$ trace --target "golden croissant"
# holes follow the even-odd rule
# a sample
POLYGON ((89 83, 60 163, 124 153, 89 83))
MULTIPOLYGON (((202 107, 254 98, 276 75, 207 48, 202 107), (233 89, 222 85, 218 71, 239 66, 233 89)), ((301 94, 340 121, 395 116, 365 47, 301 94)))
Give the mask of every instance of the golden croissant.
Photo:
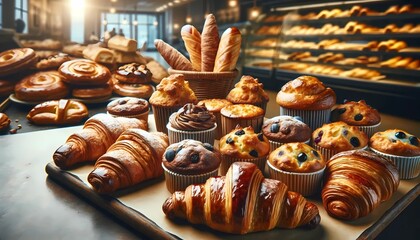
POLYGON ((179 218, 185 219, 194 224, 205 224, 211 228, 222 232, 240 234, 252 232, 272 230, 276 227, 280 228, 313 227, 317 226, 320 222, 320 217, 318 209, 315 204, 309 202, 301 195, 295 192, 287 191, 287 186, 282 182, 272 179, 265 178, 261 172, 255 164, 247 162, 235 162, 230 167, 226 176, 212 177, 207 180, 205 184, 195 185, 191 185, 186 188, 185 192, 179 191, 176 192, 164 202, 162 208, 167 217, 171 219, 179 218))
POLYGON ((114 143, 121 133, 130 128, 135 128, 148 129, 147 124, 145 121, 133 118, 129 118, 121 117, 115 118, 107 114, 101 113, 103 114, 97 114, 88 119, 84 124, 83 129, 69 136, 65 143, 58 148, 53 155, 53 159, 56 165, 62 169, 68 168, 77 163, 91 161, 95 161, 106 152, 109 147, 114 143))
POLYGON ((141 129, 129 129, 120 135, 116 142, 109 148, 107 152, 98 159, 95 164, 94 169, 88 176, 88 181, 96 192, 101 193, 112 193, 119 189, 125 188, 137 184, 146 180, 158 177, 163 174, 163 168, 161 167, 162 157, 169 144, 168 136, 166 134, 159 132, 150 133, 141 129))
POLYGON ((322 199, 324 207, 330 216, 341 219, 348 220, 354 220, 367 215, 375 209, 380 203, 389 199, 396 190, 399 184, 399 179, 398 170, 392 162, 369 151, 361 150, 353 150, 339 153, 333 156, 327 163, 325 171, 325 185, 322 191, 322 199))

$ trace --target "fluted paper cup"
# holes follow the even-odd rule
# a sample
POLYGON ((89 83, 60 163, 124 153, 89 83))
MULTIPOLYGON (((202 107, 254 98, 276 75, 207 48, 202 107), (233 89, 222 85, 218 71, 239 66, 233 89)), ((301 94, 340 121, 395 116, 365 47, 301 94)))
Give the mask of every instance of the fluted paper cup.
POLYGON ((302 121, 308 125, 312 130, 313 131, 318 128, 322 126, 324 124, 329 122, 330 120, 331 108, 330 108, 323 110, 298 110, 281 107, 280 108, 280 115, 299 116, 301 117, 302 121))
POLYGON ((167 128, 166 126, 169 120, 170 115, 178 111, 181 106, 168 107, 156 106, 152 105, 152 109, 155 121, 156 129, 157 131, 162 132, 166 134, 168 134, 167 128))
POLYGON ((375 125, 369 126, 357 126, 361 131, 365 132, 368 136, 369 139, 374 133, 376 133, 379 129, 380 124, 381 126, 381 122, 375 125))
POLYGON ((400 156, 383 153, 379 151, 372 148, 370 148, 371 151, 379 155, 392 161, 396 166, 399 172, 399 175, 400 179, 412 179, 418 177, 420 172, 420 156, 400 156))
POLYGON ((244 128, 250 126, 252 126, 255 132, 260 132, 263 124, 264 117, 263 115, 253 118, 248 118, 244 119, 240 118, 231 118, 227 117, 222 114, 221 117, 221 126, 222 136, 226 135, 234 129, 235 129, 237 125, 238 125, 244 128))
MULTIPOLYGON (((331 157, 340 152, 343 152, 341 151, 333 150, 321 147, 315 144, 314 145, 313 147, 317 150, 321 152, 322 156, 323 156, 325 161, 328 161, 331 157)), ((366 146, 361 148, 349 149, 352 150, 367 150, 368 148, 368 146, 366 146)), ((342 150, 345 151, 347 150, 342 150)))
POLYGON ((319 192, 321 188, 323 175, 325 168, 315 172, 311 173, 302 173, 288 172, 278 169, 271 165, 269 161, 267 161, 268 171, 269 169, 270 178, 278 180, 284 183, 288 186, 288 190, 297 192, 305 196, 310 196, 315 194, 319 192))
POLYGON ((176 191, 184 191, 189 185, 194 184, 200 184, 205 183, 208 178, 213 177, 218 175, 218 168, 208 173, 193 175, 186 175, 174 173, 174 172, 169 170, 165 167, 163 163, 162 162, 162 166, 164 170, 166 185, 169 192, 172 193, 176 191))
POLYGON ((185 131, 176 129, 172 127, 170 123, 167 124, 167 125, 169 141, 170 144, 179 142, 186 139, 191 139, 199 141, 205 143, 209 143, 214 146, 215 135, 215 131, 217 127, 217 124, 215 123, 213 128, 207 129, 208 130, 194 131, 185 131))
MULTIPOLYGON (((270 152, 274 151, 274 150, 283 145, 287 143, 286 142, 282 143, 284 142, 278 142, 270 140, 269 139, 270 148, 270 152)), ((309 145, 311 139, 309 139, 303 143, 305 143, 305 144, 309 145)))
POLYGON ((259 169, 263 172, 264 172, 265 168, 265 164, 267 160, 267 156, 262 157, 258 158, 245 159, 243 158, 234 158, 227 156, 223 156, 222 154, 222 159, 220 167, 220 175, 226 175, 227 172, 232 163, 237 162, 250 162, 256 164, 259 169))

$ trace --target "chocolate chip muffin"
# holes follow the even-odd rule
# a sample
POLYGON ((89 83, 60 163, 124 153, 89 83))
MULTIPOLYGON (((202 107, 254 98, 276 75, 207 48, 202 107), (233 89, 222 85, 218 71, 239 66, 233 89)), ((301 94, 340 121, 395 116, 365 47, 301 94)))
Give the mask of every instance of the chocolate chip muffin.
POLYGON ((216 149, 211 144, 189 139, 187 139, 180 142, 172 144, 167 148, 163 156, 162 165, 165 172, 165 177, 167 188, 171 193, 178 190, 185 190, 186 187, 192 184, 204 183, 209 177, 217 175, 219 166, 221 161, 221 157, 220 152, 216 149))
POLYGON ((124 98, 119 98, 112 101, 107 105, 107 113, 113 116, 120 117, 130 117, 137 118, 143 120, 147 122, 148 120, 149 108, 149 104, 147 100, 139 98, 129 97, 122 97, 124 98))

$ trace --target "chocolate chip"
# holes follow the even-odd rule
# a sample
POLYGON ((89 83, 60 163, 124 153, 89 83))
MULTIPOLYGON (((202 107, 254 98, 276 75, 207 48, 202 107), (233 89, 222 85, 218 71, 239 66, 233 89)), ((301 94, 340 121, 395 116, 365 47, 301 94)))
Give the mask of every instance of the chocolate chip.
POLYGON ((406 134, 403 132, 400 131, 395 133, 395 137, 400 138, 398 139, 402 139, 406 138, 406 134))
POLYGON ((302 152, 298 154, 297 159, 299 162, 305 162, 307 159, 307 155, 304 153, 302 152))
POLYGON ((279 132, 280 127, 279 124, 275 123, 273 124, 272 124, 270 128, 270 132, 275 133, 279 132))
POLYGON ((118 104, 122 105, 127 103, 127 100, 125 99, 120 99, 118 102, 118 104))
POLYGON ((409 139, 410 143, 415 146, 419 146, 419 142, 417 137, 415 136, 410 136, 409 139))
POLYGON ((357 121, 361 121, 363 119, 363 115, 361 114, 357 114, 354 116, 354 120, 357 121))
POLYGON ((172 149, 167 149, 165 155, 166 160, 169 162, 173 161, 176 155, 176 152, 172 149))
POLYGON ((253 149, 254 150, 252 150, 248 153, 253 157, 258 157, 258 152, 257 151, 253 149))
POLYGON ((398 142, 394 139, 391 139, 392 144, 393 143, 398 142))
POLYGON ((214 149, 214 147, 209 143, 205 143, 203 144, 204 148, 205 148, 210 151, 213 151, 214 149))
POLYGON ((357 137, 353 137, 350 139, 350 143, 355 147, 359 147, 360 146, 360 142, 358 138, 357 137))
POLYGON ((318 132, 318 136, 321 137, 323 135, 323 131, 322 130, 318 132))
POLYGON ((258 134, 258 139, 263 142, 264 140, 264 135, 261 133, 258 134))
POLYGON ((193 163, 198 163, 199 161, 199 156, 196 152, 194 155, 193 153, 190 157, 190 161, 193 163))
POLYGON ((312 150, 312 154, 316 157, 319 157, 319 153, 315 150, 312 150))
POLYGON ((226 144, 233 144, 234 142, 234 140, 230 137, 229 136, 226 140, 226 144))
POLYGON ((343 132, 342 132, 344 136, 347 136, 348 132, 348 130, 347 129, 343 129, 343 132))
POLYGON ((286 135, 290 133, 291 131, 292 130, 288 127, 281 127, 280 130, 280 132, 286 135))
POLYGON ((240 136, 245 134, 245 131, 242 129, 237 131, 236 130, 235 135, 240 136))

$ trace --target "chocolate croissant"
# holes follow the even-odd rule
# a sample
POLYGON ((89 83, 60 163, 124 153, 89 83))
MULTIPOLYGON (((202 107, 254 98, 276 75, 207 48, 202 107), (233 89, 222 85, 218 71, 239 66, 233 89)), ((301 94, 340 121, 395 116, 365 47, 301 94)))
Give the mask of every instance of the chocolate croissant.
POLYGON ((95 161, 106 152, 109 147, 114 143, 121 133, 130 128, 136 128, 147 129, 147 122, 134 118, 129 118, 121 117, 115 118, 107 114, 101 113, 103 114, 97 114, 88 119, 85 123, 83 129, 71 135, 63 145, 59 147, 53 155, 53 159, 56 165, 62 169, 68 168, 77 163, 91 161, 95 161))
POLYGON ((95 164, 94 169, 88 176, 88 181, 96 192, 101 193, 112 193, 119 189, 125 188, 137 184, 146 180, 158 177, 163 174, 163 168, 161 167, 162 159, 164 153, 169 144, 168 138, 166 134, 160 132, 150 133, 141 129, 129 129, 120 135, 116 142, 109 148, 107 152, 98 159, 95 164))
POLYGON ((371 212, 382 202, 388 200, 397 189, 399 182, 398 170, 392 162, 369 151, 363 150, 353 150, 339 153, 333 156, 327 163, 325 174, 326 183, 322 191, 322 200, 324 207, 329 215, 336 218, 347 220, 354 220, 367 215, 371 212))
POLYGON ((281 228, 294 228, 302 226, 309 227, 316 227, 320 222, 320 217, 317 206, 307 201, 303 196, 295 192, 287 191, 288 186, 277 180, 264 178, 262 173, 255 164, 247 162, 235 162, 230 167, 226 176, 213 177, 208 179, 205 184, 195 185, 191 185, 186 188, 185 192, 179 191, 176 192, 164 202, 162 208, 167 217, 171 219, 179 218, 185 219, 194 224, 206 224, 211 228, 222 232, 240 234, 252 232, 272 230, 276 227, 281 228))

